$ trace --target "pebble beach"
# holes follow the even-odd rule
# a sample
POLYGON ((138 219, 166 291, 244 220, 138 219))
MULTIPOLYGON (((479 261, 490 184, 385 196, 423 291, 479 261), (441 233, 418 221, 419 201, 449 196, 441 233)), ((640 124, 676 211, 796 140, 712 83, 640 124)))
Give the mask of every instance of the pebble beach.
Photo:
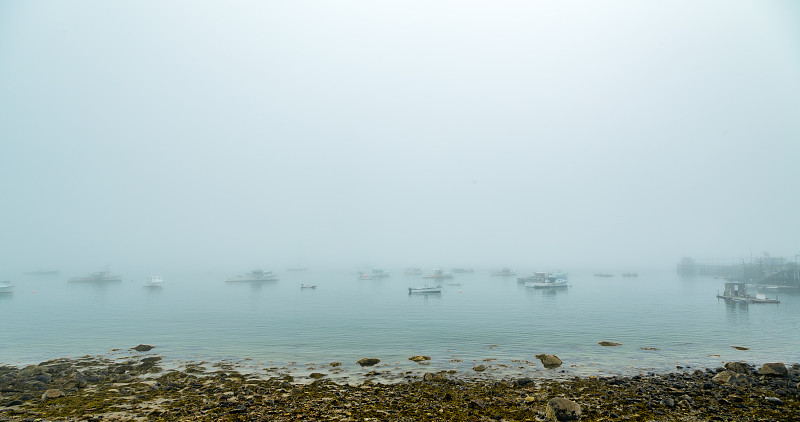
MULTIPOLYGON (((354 362, 330 362, 327 369, 300 376, 271 371, 248 373, 226 364, 206 365, 201 362, 187 363, 180 368, 164 368, 162 357, 152 352, 153 346, 141 345, 125 351, 127 355, 115 358, 96 356, 56 359, 24 367, 0 366, 0 421, 164 421, 185 420, 208 421, 294 421, 317 420, 356 421, 530 421, 563 420, 607 421, 616 420, 645 421, 777 421, 800 420, 800 365, 777 362, 757 366, 742 362, 728 362, 718 368, 684 369, 668 373, 651 373, 629 376, 552 378, 536 377, 502 377, 495 379, 480 378, 481 365, 475 366, 475 377, 449 371, 428 371, 424 364, 426 356, 413 356, 408 359, 421 362, 420 369, 389 380, 382 376, 378 358, 367 358, 354 362), (348 366, 358 366, 367 371, 357 380, 342 382, 330 377, 348 366)), ((558 372, 551 357, 538 356, 542 363, 558 372)))

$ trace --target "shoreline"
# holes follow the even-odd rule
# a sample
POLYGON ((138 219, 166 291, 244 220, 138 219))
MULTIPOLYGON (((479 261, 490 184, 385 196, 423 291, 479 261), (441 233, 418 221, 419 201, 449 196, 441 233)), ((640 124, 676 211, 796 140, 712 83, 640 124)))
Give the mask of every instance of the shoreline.
POLYGON ((417 372, 382 376, 380 364, 371 365, 366 360, 358 372, 364 378, 342 381, 333 376, 349 363, 330 363, 328 368, 302 376, 291 375, 280 367, 256 373, 243 372, 233 363, 186 362, 182 368, 164 369, 164 358, 151 352, 152 346, 140 345, 115 358, 91 356, 55 359, 24 367, 0 366, 0 421, 60 418, 72 421, 113 420, 128 421, 161 420, 402 420, 545 420, 553 398, 565 399, 579 406, 583 420, 800 420, 800 364, 765 364, 759 367, 742 362, 729 362, 720 367, 634 375, 576 377, 566 374, 563 378, 543 377, 487 377, 478 371, 468 374, 422 366, 417 372))

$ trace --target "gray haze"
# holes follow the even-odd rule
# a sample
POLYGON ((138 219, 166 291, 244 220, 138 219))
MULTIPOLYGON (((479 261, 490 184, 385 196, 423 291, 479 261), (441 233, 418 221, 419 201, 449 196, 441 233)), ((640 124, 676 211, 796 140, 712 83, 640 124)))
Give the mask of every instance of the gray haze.
POLYGON ((794 1, 724 1, 600 2, 374 1, 208 2, 7 1, 0 3, 0 264, 3 273, 46 266, 91 271, 103 266, 154 268, 248 268, 258 264, 278 271, 297 262, 312 266, 522 266, 543 268, 610 265, 671 267, 684 255, 700 258, 749 256, 767 251, 778 257, 800 253, 800 6, 794 1))

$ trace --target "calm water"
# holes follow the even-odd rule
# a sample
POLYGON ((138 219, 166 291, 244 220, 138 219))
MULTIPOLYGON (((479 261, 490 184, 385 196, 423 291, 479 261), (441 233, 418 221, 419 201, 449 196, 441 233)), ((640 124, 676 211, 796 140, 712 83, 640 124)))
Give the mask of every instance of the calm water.
POLYGON ((170 360, 244 360, 276 366, 298 361, 300 367, 337 361, 350 365, 361 357, 377 357, 404 370, 418 367, 406 358, 420 353, 434 357, 430 367, 468 371, 478 360, 500 371, 532 371, 519 360, 535 361, 535 353, 554 353, 563 360, 568 374, 598 374, 672 370, 675 366, 710 367, 730 360, 799 362, 800 336, 795 336, 800 322, 800 294, 778 293, 781 304, 731 305, 715 298, 723 282, 709 278, 682 279, 671 272, 643 273, 637 278, 597 278, 588 273, 570 273, 571 288, 557 292, 526 288, 514 278, 491 277, 488 271, 457 275, 440 295, 408 295, 407 287, 424 285, 422 278, 404 276, 402 270, 393 271, 392 278, 359 281, 351 271, 309 271, 303 272, 278 271, 282 280, 268 284, 225 283, 226 273, 164 273, 165 285, 159 289, 142 287, 147 274, 126 274, 123 282, 100 284, 66 282, 73 275, 16 277, 14 294, 0 294, 0 363, 23 365, 57 357, 104 354, 115 348, 126 349, 141 343, 156 345, 155 351, 170 360), (596 344, 603 339, 620 342, 623 346, 607 349, 596 344), (317 290, 300 290, 300 283, 315 283, 317 290), (749 347, 748 351, 733 350, 731 344, 749 347), (652 352, 641 347, 659 348, 652 352))

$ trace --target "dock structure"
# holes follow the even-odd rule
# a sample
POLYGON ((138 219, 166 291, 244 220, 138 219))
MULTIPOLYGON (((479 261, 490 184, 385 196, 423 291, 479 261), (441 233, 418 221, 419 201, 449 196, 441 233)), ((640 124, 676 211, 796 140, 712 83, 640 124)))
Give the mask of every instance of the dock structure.
POLYGON ((800 255, 796 255, 793 260, 785 257, 771 257, 766 254, 762 257, 729 259, 697 259, 685 257, 677 265, 677 271, 679 275, 690 276, 698 275, 705 276, 711 276, 733 280, 737 280, 753 284, 780 286, 791 286, 800 287, 800 266, 798 262, 800 255))

